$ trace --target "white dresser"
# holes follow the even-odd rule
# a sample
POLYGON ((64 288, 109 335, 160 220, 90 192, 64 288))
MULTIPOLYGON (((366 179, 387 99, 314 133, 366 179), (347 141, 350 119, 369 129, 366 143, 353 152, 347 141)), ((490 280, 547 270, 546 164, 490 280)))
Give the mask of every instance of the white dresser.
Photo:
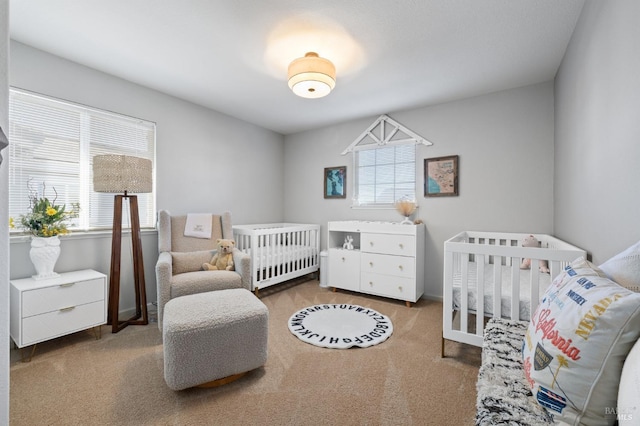
POLYGON ((107 323, 107 276, 91 269, 66 273, 61 273, 59 277, 45 280, 35 280, 31 278, 12 280, 10 290, 10 334, 16 345, 20 348, 107 323))
POLYGON ((402 225, 398 223, 357 221, 335 221, 328 223, 328 255, 329 259, 328 286, 402 300, 409 306, 424 294, 424 261, 425 229, 424 225, 402 225), (346 236, 353 238, 353 250, 343 248, 346 236))

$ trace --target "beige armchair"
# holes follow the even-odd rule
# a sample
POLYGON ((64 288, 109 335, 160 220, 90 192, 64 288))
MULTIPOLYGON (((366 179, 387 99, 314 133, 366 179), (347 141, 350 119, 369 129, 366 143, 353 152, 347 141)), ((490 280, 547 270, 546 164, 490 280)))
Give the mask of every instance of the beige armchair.
POLYGON ((213 215, 212 239, 188 237, 184 236, 185 227, 187 216, 172 216, 165 209, 158 212, 158 234, 159 256, 156 266, 156 275, 158 306, 158 326, 161 331, 165 303, 174 298, 191 294, 234 288, 245 288, 251 292, 251 285, 250 256, 237 249, 233 250, 233 258, 235 265, 235 271, 202 271, 202 264, 210 261, 217 248, 215 243, 218 238, 233 238, 231 215, 227 212, 221 215, 213 215))

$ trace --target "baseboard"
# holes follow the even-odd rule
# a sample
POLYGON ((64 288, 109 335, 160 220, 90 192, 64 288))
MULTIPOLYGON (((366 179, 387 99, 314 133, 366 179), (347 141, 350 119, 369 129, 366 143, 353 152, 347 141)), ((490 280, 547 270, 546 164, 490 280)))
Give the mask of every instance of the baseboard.
MULTIPOLYGON (((157 322, 157 307, 155 303, 156 302, 152 302, 147 304, 147 308, 149 323, 153 323, 157 322)), ((135 308, 136 307, 124 310, 120 310, 118 315, 120 319, 129 318, 135 315, 136 312, 135 308)))

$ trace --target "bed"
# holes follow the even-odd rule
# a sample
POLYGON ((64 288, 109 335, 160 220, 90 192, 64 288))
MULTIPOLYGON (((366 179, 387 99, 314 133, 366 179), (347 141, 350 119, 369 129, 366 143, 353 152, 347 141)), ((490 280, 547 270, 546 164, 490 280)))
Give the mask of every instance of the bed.
POLYGON ((259 290, 289 280, 312 273, 317 272, 319 268, 320 226, 313 224, 281 223, 272 223, 270 224, 262 224, 240 225, 233 226, 233 232, 237 248, 251 256, 252 289, 257 295, 259 290))
POLYGON ((482 347, 484 326, 488 318, 495 317, 508 319, 529 321, 552 278, 557 276, 569 263, 580 257, 586 257, 585 251, 549 235, 535 234, 539 242, 539 247, 522 247, 522 241, 530 234, 484 232, 475 232, 467 231, 456 235, 445 242, 444 262, 443 309, 443 326, 442 355, 444 356, 444 339, 451 340, 482 347), (524 258, 531 259, 531 269, 519 269, 524 258), (546 261, 549 273, 539 271, 539 261, 546 261))

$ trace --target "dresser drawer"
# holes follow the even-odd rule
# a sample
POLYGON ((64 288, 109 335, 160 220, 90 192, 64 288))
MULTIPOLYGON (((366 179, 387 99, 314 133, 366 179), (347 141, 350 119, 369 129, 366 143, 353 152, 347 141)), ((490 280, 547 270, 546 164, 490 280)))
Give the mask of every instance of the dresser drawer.
POLYGON ((415 278, 415 258, 409 257, 367 253, 362 253, 360 268, 362 272, 371 273, 390 275, 409 278, 415 278))
POLYGON ((411 278, 383 275, 363 272, 361 276, 361 291, 376 295, 414 302, 417 300, 416 291, 415 280, 411 278))
POLYGON ((104 301, 106 280, 103 278, 70 283, 24 291, 22 295, 22 318, 27 318, 32 316, 55 311, 72 306, 76 306, 98 301, 104 301))
POLYGON ((411 235, 378 234, 372 233, 363 233, 362 236, 361 248, 363 252, 398 255, 415 257, 416 253, 416 241, 415 236, 411 235))
POLYGON ((39 315, 29 317, 24 319, 22 323, 22 343, 21 347, 33 344, 102 324, 106 322, 106 314, 103 301, 98 301, 65 309, 57 310, 39 315))

